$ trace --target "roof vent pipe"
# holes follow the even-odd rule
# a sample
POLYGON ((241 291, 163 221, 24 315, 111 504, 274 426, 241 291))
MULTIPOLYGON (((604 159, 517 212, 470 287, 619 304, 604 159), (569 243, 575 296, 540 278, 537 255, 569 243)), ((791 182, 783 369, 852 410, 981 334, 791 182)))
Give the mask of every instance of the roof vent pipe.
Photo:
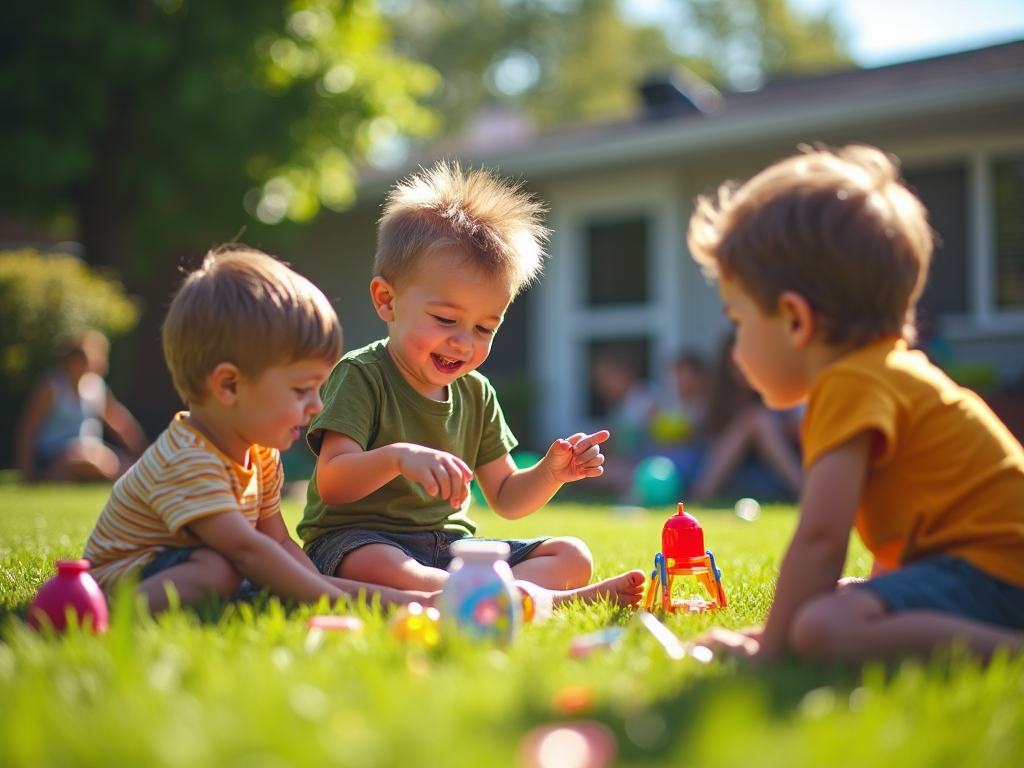
POLYGON ((724 105, 725 99, 716 88, 687 69, 679 68, 672 72, 652 77, 640 85, 639 89, 643 102, 643 113, 645 118, 651 119, 697 113, 709 115, 719 112, 724 105))

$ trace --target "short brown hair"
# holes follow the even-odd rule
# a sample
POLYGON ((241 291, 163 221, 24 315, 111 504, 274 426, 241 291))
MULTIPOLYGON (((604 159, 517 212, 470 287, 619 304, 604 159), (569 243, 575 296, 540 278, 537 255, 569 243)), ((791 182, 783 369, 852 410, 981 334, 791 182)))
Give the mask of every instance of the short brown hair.
POLYGON ((342 354, 342 332, 336 313, 323 293, 308 280, 267 254, 243 246, 229 245, 210 251, 199 268, 189 274, 173 299, 163 325, 162 336, 165 359, 177 391, 185 402, 201 403, 206 395, 206 377, 222 362, 233 362, 245 376, 256 377, 272 366, 312 358, 336 362, 342 354))
POLYGON ((523 189, 522 183, 500 178, 495 171, 481 167, 464 169, 457 161, 441 161, 431 168, 412 175, 397 184, 388 195, 379 227, 374 273, 396 284, 414 272, 421 258, 443 250, 457 250, 491 278, 506 281, 515 296, 541 273, 544 246, 550 232, 541 224, 545 210, 542 204, 523 189))
POLYGON ((738 281, 766 313, 775 314, 781 292, 791 290, 805 296, 822 325, 822 339, 829 344, 853 343, 860 345, 890 334, 914 340, 914 311, 926 281, 934 242, 925 207, 901 182, 897 163, 875 147, 849 146, 836 150, 801 148, 801 153, 770 166, 741 186, 723 185, 716 197, 700 196, 689 226, 688 243, 693 256, 710 278, 721 274, 738 281))

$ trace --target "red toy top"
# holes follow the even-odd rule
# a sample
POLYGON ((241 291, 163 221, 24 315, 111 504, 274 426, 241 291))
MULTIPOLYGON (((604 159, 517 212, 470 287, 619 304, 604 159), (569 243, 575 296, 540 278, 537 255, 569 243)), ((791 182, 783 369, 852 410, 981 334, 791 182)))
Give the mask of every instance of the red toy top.
POLYGON ((684 507, 682 501, 678 505, 678 512, 667 520, 663 529, 662 551, 665 557, 673 560, 677 563, 683 564, 690 560, 704 557, 705 553, 702 528, 696 518, 684 512, 684 507))

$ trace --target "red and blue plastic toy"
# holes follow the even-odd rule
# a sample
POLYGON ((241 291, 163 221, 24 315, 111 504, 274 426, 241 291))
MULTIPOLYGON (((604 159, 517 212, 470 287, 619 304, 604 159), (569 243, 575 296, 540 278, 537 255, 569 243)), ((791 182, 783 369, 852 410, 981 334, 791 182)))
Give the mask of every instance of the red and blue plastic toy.
POLYGON ((663 527, 662 540, 662 551, 655 554, 655 564, 644 600, 644 608, 650 612, 656 606, 667 612, 682 610, 697 612, 727 607, 727 598, 721 582, 721 571, 717 568, 713 553, 704 549, 703 531, 698 521, 684 511, 684 504, 679 502, 677 514, 668 519, 663 527), (673 581, 680 576, 693 576, 704 586, 710 600, 695 596, 687 598, 672 598, 673 581))

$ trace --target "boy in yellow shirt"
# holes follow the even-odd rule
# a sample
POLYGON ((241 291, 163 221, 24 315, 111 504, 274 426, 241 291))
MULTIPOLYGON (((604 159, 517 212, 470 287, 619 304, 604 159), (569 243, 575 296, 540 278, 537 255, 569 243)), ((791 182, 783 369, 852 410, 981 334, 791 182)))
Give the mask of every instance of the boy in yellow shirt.
POLYGON ((770 407, 783 409, 807 402, 801 437, 806 474, 798 526, 782 562, 773 602, 765 626, 737 632, 713 629, 706 638, 769 661, 788 650, 802 657, 824 661, 923 655, 960 641, 983 656, 999 647, 1024 648, 1024 449, 974 393, 958 387, 919 352, 909 350, 916 304, 925 284, 934 243, 924 207, 900 182, 897 167, 878 149, 855 145, 836 152, 809 151, 773 165, 737 189, 722 187, 716 200, 700 198, 688 232, 691 254, 718 282, 726 314, 737 328, 733 358, 770 407), (853 527, 876 559, 870 580, 839 580, 853 527))
MULTIPOLYGON (((492 341, 514 296, 540 272, 544 238, 540 205, 516 186, 485 170, 465 169, 446 161, 399 184, 390 194, 381 223, 370 295, 378 315, 388 326, 389 337, 344 355, 324 387, 324 410, 312 422, 306 439, 319 458, 299 531, 309 554, 322 573, 404 589, 437 590, 447 581, 451 543, 474 535, 477 527, 468 514, 470 480, 475 477, 494 512, 508 519, 519 519, 541 508, 563 484, 602 474, 604 458, 599 449, 608 431, 556 440, 536 466, 518 470, 509 454, 516 445, 489 381, 475 370, 488 358, 492 341)), ((645 575, 637 570, 591 585, 591 552, 577 537, 508 540, 510 566, 523 589, 542 588, 534 596, 545 603, 603 598, 624 606, 638 603, 645 575)))
POLYGON ((245 579, 280 596, 305 601, 379 592, 384 602, 429 601, 433 598, 321 575, 289 534, 280 514, 280 491, 283 479, 280 451, 287 449, 322 406, 318 390, 342 352, 341 327, 329 302, 314 285, 268 255, 249 249, 223 249, 209 253, 200 268, 189 275, 173 299, 163 326, 164 355, 178 393, 188 406, 116 484, 85 547, 84 557, 92 563, 91 573, 108 594, 127 578, 140 578, 139 590, 154 611, 168 607, 167 586, 173 586, 183 604, 194 604, 213 597, 231 598, 245 579))

